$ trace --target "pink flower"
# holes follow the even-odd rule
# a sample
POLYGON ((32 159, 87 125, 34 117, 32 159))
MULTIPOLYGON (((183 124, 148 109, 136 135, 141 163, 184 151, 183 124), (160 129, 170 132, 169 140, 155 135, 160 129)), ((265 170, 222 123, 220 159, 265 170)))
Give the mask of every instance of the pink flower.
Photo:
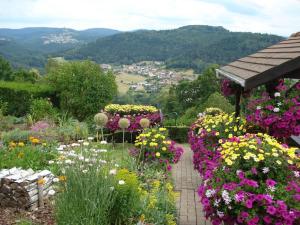
POLYGON ((247 200, 246 200, 245 204, 247 208, 252 208, 253 206, 253 201, 249 199, 247 200))
POLYGON ((274 215, 276 212, 276 208, 273 206, 268 206, 267 208, 267 212, 272 215, 274 215))
POLYGON ((266 224, 270 224, 272 221, 271 217, 267 215, 268 216, 264 216, 263 219, 263 220, 266 224))
POLYGON ((275 181, 271 179, 267 179, 266 181, 266 185, 272 187, 274 187, 276 185, 276 181, 275 181))

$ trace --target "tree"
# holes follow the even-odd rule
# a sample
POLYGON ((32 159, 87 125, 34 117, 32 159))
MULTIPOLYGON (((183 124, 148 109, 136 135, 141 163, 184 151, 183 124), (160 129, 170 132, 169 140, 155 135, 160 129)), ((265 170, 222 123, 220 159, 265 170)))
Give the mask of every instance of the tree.
POLYGON ((0 78, 1 80, 5 80, 7 81, 12 80, 12 77, 13 71, 9 62, 5 60, 1 55, 0 58, 0 78))
POLYGON ((35 83, 40 77, 39 72, 37 70, 33 70, 33 69, 29 71, 22 69, 20 69, 16 71, 12 74, 12 80, 19 82, 28 82, 35 83))
POLYGON ((55 88, 58 93, 60 100, 61 109, 69 113, 80 120, 82 120, 97 113, 107 104, 112 100, 117 93, 117 86, 115 81, 115 77, 110 71, 105 74, 98 64, 90 61, 74 61, 70 62, 64 62, 57 65, 48 72, 47 79, 51 85, 55 88))

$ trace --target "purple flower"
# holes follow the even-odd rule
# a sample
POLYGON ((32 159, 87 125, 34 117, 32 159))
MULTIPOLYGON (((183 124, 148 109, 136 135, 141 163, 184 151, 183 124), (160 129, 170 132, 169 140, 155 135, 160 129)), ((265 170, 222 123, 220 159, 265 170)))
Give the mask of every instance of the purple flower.
POLYGON ((267 212, 272 215, 274 215, 276 212, 276 208, 273 206, 268 206, 267 208, 267 212))
POLYGON ((249 213, 244 211, 242 212, 240 213, 242 214, 240 214, 243 219, 247 219, 249 217, 249 213))
POLYGON ((270 224, 272 221, 271 217, 267 215, 268 216, 264 216, 263 219, 263 220, 266 224, 270 224))
POLYGON ((252 174, 257 175, 257 169, 254 167, 252 167, 251 170, 252 174))
POLYGON ((253 201, 249 199, 247 200, 246 200, 245 204, 247 208, 252 208, 253 206, 253 201))
POLYGON ((274 187, 275 186, 277 182, 271 179, 267 179, 266 181, 266 185, 272 187, 274 187))

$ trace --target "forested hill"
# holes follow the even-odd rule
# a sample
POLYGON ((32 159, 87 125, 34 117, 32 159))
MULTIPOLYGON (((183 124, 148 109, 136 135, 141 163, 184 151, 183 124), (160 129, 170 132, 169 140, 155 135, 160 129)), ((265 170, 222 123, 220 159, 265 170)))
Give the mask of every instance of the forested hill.
POLYGON ((221 27, 197 25, 187 26, 172 30, 163 30, 159 31, 149 30, 143 30, 132 32, 121 33, 106 37, 97 39, 97 40, 81 47, 67 52, 65 56, 70 59, 84 59, 89 58, 102 63, 116 63, 129 64, 140 61, 147 60, 151 60, 166 61, 169 67, 191 67, 195 69, 200 70, 208 64, 213 63, 223 64, 244 56, 271 45, 284 39, 283 37, 265 34, 238 32, 231 32, 221 27))

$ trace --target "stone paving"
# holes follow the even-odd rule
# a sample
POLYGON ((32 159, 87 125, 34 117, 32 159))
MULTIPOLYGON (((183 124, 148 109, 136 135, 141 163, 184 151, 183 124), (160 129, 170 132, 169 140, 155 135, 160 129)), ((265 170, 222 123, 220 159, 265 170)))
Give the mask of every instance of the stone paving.
POLYGON ((180 161, 173 167, 172 174, 175 184, 175 190, 181 193, 179 198, 178 198, 176 203, 178 212, 178 219, 179 225, 211 225, 210 221, 206 220, 204 215, 202 211, 202 207, 199 202, 199 198, 197 194, 197 189, 201 181, 201 179, 197 172, 193 168, 192 156, 192 152, 187 146, 183 155, 180 161))

